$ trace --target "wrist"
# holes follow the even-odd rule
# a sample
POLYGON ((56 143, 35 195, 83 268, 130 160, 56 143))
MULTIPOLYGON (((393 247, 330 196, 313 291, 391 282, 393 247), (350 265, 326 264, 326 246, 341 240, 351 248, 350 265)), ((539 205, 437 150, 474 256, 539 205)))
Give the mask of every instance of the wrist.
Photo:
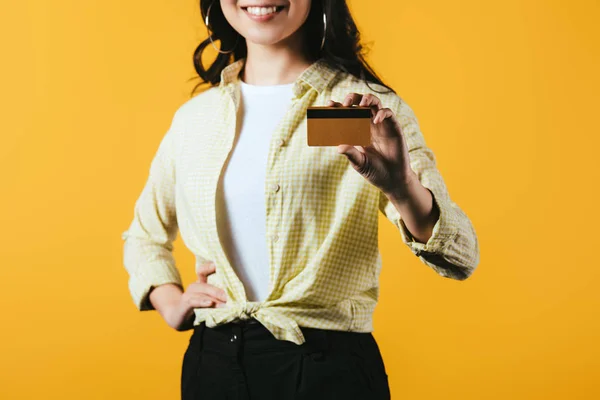
POLYGON ((405 176, 404 180, 400 183, 394 185, 388 190, 384 191, 384 193, 391 202, 395 204, 399 204, 407 202, 419 188, 421 185, 419 180, 415 172, 411 169, 405 176))
POLYGON ((172 283, 166 283, 155 287, 151 291, 149 295, 150 301, 156 310, 163 316, 171 310, 179 305, 183 293, 179 285, 172 283))

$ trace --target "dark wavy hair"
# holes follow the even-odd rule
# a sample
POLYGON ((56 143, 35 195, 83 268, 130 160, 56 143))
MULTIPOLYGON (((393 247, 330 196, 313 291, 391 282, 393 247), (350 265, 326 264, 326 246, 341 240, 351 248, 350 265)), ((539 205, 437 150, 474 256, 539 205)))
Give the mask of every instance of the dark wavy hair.
MULTIPOLYGON (((314 61, 322 57, 328 65, 346 72, 368 83, 376 83, 387 88, 388 92, 381 92, 371 89, 378 93, 384 93, 395 92, 391 87, 383 83, 364 58, 364 49, 360 41, 360 33, 352 17, 345 0, 312 0, 311 8, 307 19, 301 28, 305 36, 305 50, 309 59, 314 61), (327 19, 327 28, 324 48, 320 49, 323 36, 323 11, 327 19)), ((191 79, 201 78, 201 82, 194 87, 191 93, 192 97, 199 86, 206 84, 214 86, 220 82, 221 71, 232 62, 246 57, 247 53, 246 41, 227 21, 222 11, 219 0, 200 0, 200 11, 204 21, 208 9, 211 5, 209 22, 213 41, 220 41, 221 49, 227 51, 233 48, 233 52, 226 54, 219 53, 214 61, 206 69, 202 62, 202 55, 207 46, 211 46, 210 37, 200 43, 193 53, 193 63, 198 76, 191 79)))

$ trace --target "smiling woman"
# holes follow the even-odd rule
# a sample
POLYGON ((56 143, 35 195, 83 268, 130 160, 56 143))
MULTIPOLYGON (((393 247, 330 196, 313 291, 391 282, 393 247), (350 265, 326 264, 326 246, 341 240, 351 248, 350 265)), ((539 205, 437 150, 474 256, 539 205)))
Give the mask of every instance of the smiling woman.
POLYGON ((373 313, 378 300, 381 259, 378 248, 378 215, 381 210, 397 228, 403 244, 440 275, 459 280, 469 277, 480 260, 476 234, 466 214, 452 201, 411 108, 376 76, 363 57, 359 33, 344 0, 201 0, 200 5, 210 36, 195 50, 194 63, 200 79, 210 87, 178 108, 152 162, 146 186, 138 199, 130 228, 122 234, 132 297, 140 310, 157 310, 173 330, 194 330, 183 358, 181 380, 182 399, 302 399, 389 400, 388 374, 373 334, 373 313), (307 146, 307 107, 347 107, 359 105, 370 114, 370 146, 307 146), (195 254, 197 280, 184 289, 172 252, 178 229, 186 246, 195 254), (208 45, 217 48, 217 57, 207 69, 201 64, 202 53, 208 45))

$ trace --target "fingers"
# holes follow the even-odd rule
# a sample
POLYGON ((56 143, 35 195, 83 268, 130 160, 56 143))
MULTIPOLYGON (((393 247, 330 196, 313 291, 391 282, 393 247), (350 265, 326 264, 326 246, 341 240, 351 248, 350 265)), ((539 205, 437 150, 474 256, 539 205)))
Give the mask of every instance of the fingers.
POLYGON ((344 99, 341 104, 347 107, 353 105, 357 105, 363 107, 371 107, 377 110, 381 109, 382 105, 380 99, 376 96, 370 93, 364 95, 357 93, 349 93, 344 99))
POLYGON ((225 291, 215 286, 208 284, 201 284, 200 291, 203 293, 220 301, 225 302, 227 301, 227 296, 225 291))
POLYGON ((201 294, 214 302, 221 302, 223 303, 227 301, 227 295, 225 291, 213 285, 207 284, 207 276, 215 272, 216 268, 214 262, 210 261, 204 263, 198 268, 197 272, 198 280, 188 286, 188 290, 192 295, 197 294, 201 294))
POLYGON ((382 107, 381 100, 376 96, 370 93, 364 95, 357 93, 349 93, 344 99, 342 103, 336 102, 330 99, 327 105, 331 107, 349 107, 355 105, 362 107, 370 107, 372 111, 372 115, 375 116, 380 109, 381 111, 382 107))
POLYGON ((188 298, 188 302, 189 306, 194 307, 211 307, 215 306, 216 302, 218 305, 218 302, 208 296, 201 294, 193 294, 195 295, 190 295, 188 298))
POLYGON ((358 105, 361 106, 366 107, 370 107, 375 110, 380 110, 382 106, 381 103, 380 99, 376 96, 370 93, 369 93, 363 96, 362 97, 358 105))
POLYGON ((214 303, 218 304, 227 302, 227 295, 225 291, 215 286, 205 283, 197 282, 189 284, 185 293, 186 297, 193 298, 199 297, 210 300, 214 303))
POLYGON ((352 105, 358 105, 360 102, 363 96, 361 94, 355 93, 349 93, 344 99, 342 103, 343 106, 348 107, 352 105))
POLYGON ((394 115, 391 109, 387 108, 383 108, 378 111, 373 120, 373 123, 376 124, 382 121, 387 118, 391 118, 394 115))

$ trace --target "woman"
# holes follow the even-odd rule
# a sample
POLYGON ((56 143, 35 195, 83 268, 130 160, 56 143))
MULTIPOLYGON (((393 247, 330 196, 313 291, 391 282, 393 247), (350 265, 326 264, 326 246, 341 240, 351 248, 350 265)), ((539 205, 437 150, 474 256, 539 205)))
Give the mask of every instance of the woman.
POLYGON ((375 75, 362 57, 358 32, 344 0, 201 0, 200 7, 211 35, 196 50, 194 62, 199 75, 211 87, 179 107, 151 165, 149 177, 136 205, 133 222, 125 233, 124 263, 130 275, 130 291, 139 310, 157 310, 171 327, 180 331, 194 329, 182 364, 181 389, 182 399, 390 399, 386 368, 373 335, 372 315, 377 301, 381 259, 377 246, 378 211, 382 211, 398 228, 402 242, 425 264, 442 276, 463 280, 471 274, 480 260, 476 234, 466 214, 451 200, 410 107, 375 75), (315 105, 335 107, 364 106, 372 108, 371 146, 306 146, 306 107, 315 105), (184 288, 171 250, 178 231, 196 258, 197 281, 184 288), (212 44, 219 54, 207 69, 201 62, 203 51, 212 44))

